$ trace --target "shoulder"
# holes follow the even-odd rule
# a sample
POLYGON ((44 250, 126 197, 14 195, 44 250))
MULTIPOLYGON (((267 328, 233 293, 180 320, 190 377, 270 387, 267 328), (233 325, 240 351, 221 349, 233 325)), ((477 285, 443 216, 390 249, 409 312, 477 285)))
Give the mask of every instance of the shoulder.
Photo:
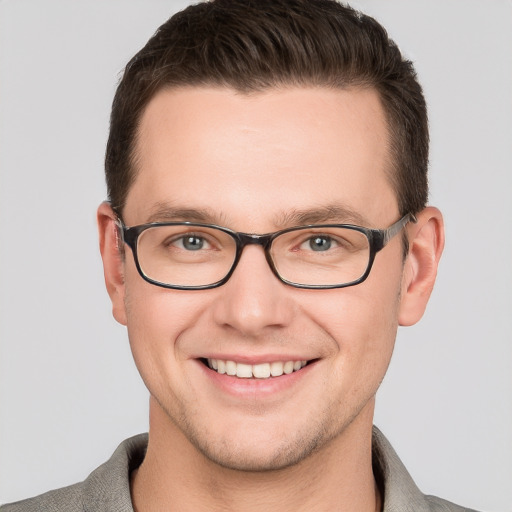
POLYGON ((147 444, 147 435, 143 434, 128 439, 122 442, 109 460, 92 472, 83 482, 51 491, 36 497, 0 506, 0 512, 79 512, 83 511, 110 512, 133 512, 129 487, 130 473, 140 465, 145 455, 147 444))
POLYGON ((383 512, 477 512, 472 509, 462 507, 437 497, 423 494, 414 482, 412 478, 385 436, 374 426, 372 446, 373 470, 384 500, 383 512))
POLYGON ((33 498, 27 499, 1 506, 0 512, 57 512, 65 509, 67 512, 84 511, 83 502, 83 483, 73 485, 54 490, 33 498))
POLYGON ((429 511, 434 512, 477 512, 475 510, 460 506, 442 499, 435 496, 425 495, 424 497, 425 501, 429 506, 429 511))

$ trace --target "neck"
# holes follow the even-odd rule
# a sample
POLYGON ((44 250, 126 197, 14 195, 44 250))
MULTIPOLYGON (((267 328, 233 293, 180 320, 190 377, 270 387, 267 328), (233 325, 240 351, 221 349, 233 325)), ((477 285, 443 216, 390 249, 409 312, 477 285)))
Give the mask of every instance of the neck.
POLYGON ((151 512, 159 510, 174 510, 199 512, 254 511, 280 512, 323 511, 331 510, 371 512, 380 510, 380 499, 373 475, 371 455, 371 429, 373 414, 373 400, 346 429, 322 448, 294 466, 278 470, 257 472, 240 471, 222 467, 208 459, 196 449, 155 403, 151 404, 151 417, 148 450, 143 463, 132 476, 132 499, 135 512, 151 512))

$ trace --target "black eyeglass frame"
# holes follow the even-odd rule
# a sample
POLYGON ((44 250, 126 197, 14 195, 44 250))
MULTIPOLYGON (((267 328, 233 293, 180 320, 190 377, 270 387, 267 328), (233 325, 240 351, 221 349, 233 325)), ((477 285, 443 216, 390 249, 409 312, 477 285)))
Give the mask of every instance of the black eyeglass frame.
POLYGON ((212 224, 188 222, 173 222, 151 223, 127 227, 118 216, 116 223, 120 231, 122 241, 128 245, 132 252, 137 270, 142 278, 149 283, 163 288, 185 290, 202 290, 215 288, 223 285, 228 281, 238 264, 245 246, 255 244, 263 247, 267 263, 275 276, 283 283, 296 288, 309 289, 330 289, 343 288, 359 284, 366 280, 372 268, 376 254, 380 251, 410 222, 417 222, 416 218, 412 213, 408 213, 386 229, 373 229, 350 224, 326 224, 297 226, 262 235, 234 231, 228 228, 212 224), (214 228, 227 234, 235 240, 236 246, 236 254, 230 269, 223 279, 210 284, 189 286, 175 285, 160 282, 149 277, 145 274, 140 265, 137 252, 137 246, 138 238, 145 230, 160 226, 173 226, 180 225, 193 227, 214 228), (286 280, 279 273, 274 264, 270 251, 273 241, 282 234, 309 228, 340 228, 351 229, 363 233, 368 239, 370 251, 368 263, 366 270, 359 278, 348 283, 329 285, 307 285, 286 280))

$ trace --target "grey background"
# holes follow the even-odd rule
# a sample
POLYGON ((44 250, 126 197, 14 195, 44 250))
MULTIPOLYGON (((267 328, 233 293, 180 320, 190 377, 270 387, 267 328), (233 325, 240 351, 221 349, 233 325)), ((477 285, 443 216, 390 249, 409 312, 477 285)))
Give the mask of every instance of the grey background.
MULTIPOLYGON (((97 246, 94 208, 105 198, 102 165, 111 100, 121 68, 163 21, 187 2, 159 0, 112 0, 103 2, 54 0, 4 0, 0 2, 0 502, 12 501, 80 480, 109 456, 123 438, 147 429, 147 393, 132 363, 125 330, 112 319, 97 246)), ((432 134, 431 173, 431 203, 444 210, 448 240, 436 287, 425 317, 419 325, 401 330, 391 367, 378 397, 376 422, 390 439, 422 490, 481 510, 512 511, 512 201, 512 2, 463 0, 386 1, 360 0, 352 4, 377 17, 416 65, 429 103, 432 134)))

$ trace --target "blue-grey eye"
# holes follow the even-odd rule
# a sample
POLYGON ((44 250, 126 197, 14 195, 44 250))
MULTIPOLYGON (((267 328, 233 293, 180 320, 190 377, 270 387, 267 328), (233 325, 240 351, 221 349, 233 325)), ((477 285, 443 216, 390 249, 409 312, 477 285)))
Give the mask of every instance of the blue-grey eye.
POLYGON ((326 251, 330 249, 332 244, 332 240, 330 237, 322 236, 317 236, 310 239, 309 240, 309 247, 314 251, 326 251))
POLYGON ((181 238, 182 244, 184 249, 192 251, 196 251, 202 249, 204 245, 205 242, 203 238, 196 236, 189 236, 181 238))

